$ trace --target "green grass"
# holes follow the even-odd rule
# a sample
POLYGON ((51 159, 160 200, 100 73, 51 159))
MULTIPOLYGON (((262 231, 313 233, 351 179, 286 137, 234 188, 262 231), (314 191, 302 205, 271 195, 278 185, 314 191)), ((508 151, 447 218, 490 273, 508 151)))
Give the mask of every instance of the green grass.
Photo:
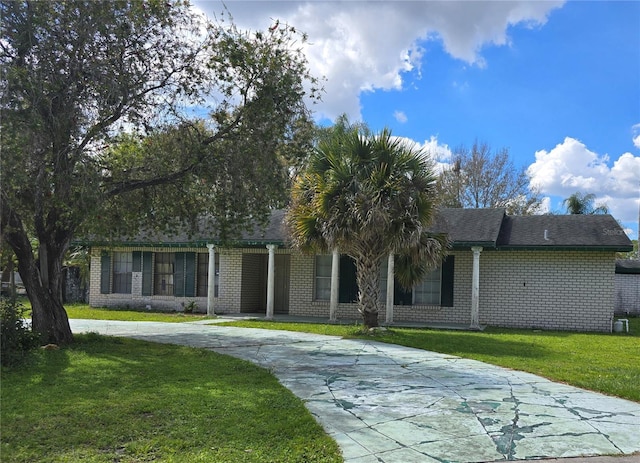
POLYGON ((176 323, 203 320, 211 317, 201 314, 191 314, 180 312, 157 312, 137 310, 133 310, 122 308, 94 308, 84 304, 71 304, 65 306, 69 318, 80 319, 114 320, 131 321, 175 322, 176 323))
MULTIPOLYGON (((198 314, 178 312, 164 312, 141 310, 135 310, 128 308, 95 308, 83 303, 65 304, 65 309, 69 318, 74 319, 109 320, 162 322, 173 323, 178 323, 203 320, 212 318, 202 314, 198 314)), ((28 298, 21 298, 20 301, 29 311, 31 306, 28 298)))
POLYGON ((315 333, 369 339, 464 357, 536 374, 553 380, 604 393, 640 402, 640 318, 629 318, 630 333, 603 334, 598 333, 548 332, 490 328, 483 332, 477 332, 399 328, 377 331, 373 334, 365 333, 357 326, 334 325, 316 325, 301 323, 287 323, 258 321, 238 321, 223 324, 236 326, 311 332, 315 333))
POLYGON ((29 364, 20 368, 2 371, 1 452, 3 462, 110 462, 342 462, 337 444, 328 437, 299 400, 287 390, 268 372, 247 362, 198 349, 87 334, 76 336, 73 346, 59 350, 35 352, 29 364))

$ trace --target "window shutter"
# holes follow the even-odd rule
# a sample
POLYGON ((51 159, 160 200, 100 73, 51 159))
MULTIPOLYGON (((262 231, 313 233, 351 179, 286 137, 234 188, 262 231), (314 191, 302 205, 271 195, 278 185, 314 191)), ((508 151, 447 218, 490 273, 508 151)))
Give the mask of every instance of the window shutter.
POLYGON ((183 252, 175 253, 174 282, 174 295, 177 297, 185 297, 185 254, 187 254, 183 252))
POLYGON ((196 289, 196 253, 185 253, 185 267, 184 290, 184 296, 189 297, 194 297, 196 289))
POLYGON ((358 298, 358 289, 356 275, 356 267, 355 262, 351 257, 344 255, 340 255, 339 274, 339 303, 350 303, 357 302, 358 298))
POLYGON ((407 290, 400 285, 397 281, 394 281, 394 305, 412 305, 413 301, 413 294, 412 290, 407 290))
POLYGON ((442 265, 441 292, 441 306, 448 307, 454 307, 454 256, 452 255, 447 256, 442 265))
POLYGON ((140 251, 133 251, 132 254, 132 271, 135 272, 140 272, 142 268, 142 252, 140 251))
POLYGON ((101 294, 109 294, 110 292, 111 263, 111 257, 109 252, 103 251, 101 255, 101 269, 100 290, 101 294))
POLYGON ((142 296, 152 296, 152 278, 153 274, 152 259, 152 252, 142 252, 142 296))

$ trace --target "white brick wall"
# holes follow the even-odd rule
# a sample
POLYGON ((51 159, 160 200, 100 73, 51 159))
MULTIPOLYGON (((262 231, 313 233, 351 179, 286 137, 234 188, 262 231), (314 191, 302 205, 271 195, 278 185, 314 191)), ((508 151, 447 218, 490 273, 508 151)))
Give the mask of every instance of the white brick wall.
MULTIPOLYGON (((615 299, 614 253, 589 251, 504 251, 484 250, 480 257, 480 323, 484 325, 510 327, 610 332, 615 299)), ((472 254, 470 250, 458 250, 452 253, 455 257, 454 296, 454 307, 424 306, 394 306, 394 321, 470 324, 472 254)), ((275 252, 290 254, 289 314, 329 318, 329 301, 314 301, 314 257, 286 249, 279 249, 275 252)), ((170 310, 182 310, 182 303, 195 299, 201 311, 206 311, 206 298, 141 297, 141 284, 134 275, 132 295, 100 294, 100 249, 92 249, 91 266, 90 305, 95 306, 147 306, 170 310)), ((215 302, 216 313, 241 313, 242 271, 242 254, 267 254, 267 249, 232 249, 216 248, 219 258, 219 294, 215 302)), ((356 304, 339 304, 337 315, 339 319, 360 319, 356 304)), ((176 249, 159 248, 146 250, 168 253, 176 249)), ((207 249, 179 249, 188 252, 207 252, 207 249)), ((384 307, 379 320, 384 320, 384 307)))
MULTIPOLYGON (((610 332, 613 312, 614 274, 614 254, 605 252, 529 251, 498 251, 484 250, 480 257, 480 322, 484 325, 508 327, 610 332)), ((394 306, 394 321, 470 324, 472 255, 470 251, 454 251, 455 261, 454 292, 454 307, 424 306, 394 306)), ((297 254, 292 257, 292 274, 290 314, 321 317, 329 317, 329 302, 313 301, 314 257, 297 254)), ((360 319, 355 304, 339 304, 338 319, 360 319)), ((384 308, 379 319, 384 320, 384 308)))
POLYGON ((613 314, 615 253, 588 251, 483 251, 480 260, 480 323, 493 326, 590 331, 610 331, 613 314))
POLYGON ((625 314, 640 315, 640 274, 615 274, 615 300, 614 304, 616 314, 625 314))
POLYGON ((216 313, 240 313, 240 299, 242 279, 241 268, 242 270, 242 250, 238 249, 233 249, 215 248, 219 255, 219 294, 215 304, 215 309, 216 313))

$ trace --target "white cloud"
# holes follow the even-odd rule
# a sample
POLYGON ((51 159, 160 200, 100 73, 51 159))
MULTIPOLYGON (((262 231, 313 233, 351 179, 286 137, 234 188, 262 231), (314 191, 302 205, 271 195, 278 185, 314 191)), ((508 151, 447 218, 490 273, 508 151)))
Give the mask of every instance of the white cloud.
POLYGON ((452 152, 447 144, 440 144, 436 135, 432 135, 429 140, 425 140, 424 143, 418 145, 425 151, 429 153, 433 158, 434 160, 442 162, 448 162, 452 157, 452 152))
POLYGON ((565 198, 576 192, 596 194, 596 203, 605 203, 613 216, 623 221, 637 220, 640 173, 640 157, 629 153, 621 154, 612 164, 608 155, 600 155, 590 150, 578 140, 569 137, 549 151, 541 150, 535 153, 535 162, 529 166, 527 171, 531 178, 531 185, 538 187, 543 194, 565 198))
MULTIPOLYGON (((315 109, 323 116, 332 119, 345 112, 354 120, 360 117, 360 94, 365 91, 399 89, 403 88, 403 73, 413 70, 420 72, 424 50, 420 43, 426 40, 440 40, 444 48, 451 56, 479 66, 486 65, 480 51, 488 44, 501 46, 509 44, 508 28, 519 23, 529 27, 544 25, 551 10, 562 5, 563 1, 543 1, 504 2, 486 1, 462 2, 368 2, 234 1, 225 2, 237 25, 242 28, 263 30, 271 25, 276 18, 308 33, 310 42, 305 51, 313 75, 327 77, 324 99, 315 109)), ((222 2, 199 0, 196 5, 211 16, 222 11, 222 2)))
POLYGON ((434 162, 434 167, 436 172, 439 173, 450 166, 450 161, 452 157, 452 152, 447 144, 440 144, 436 136, 432 135, 429 140, 426 140, 422 143, 414 142, 422 151, 429 155, 434 162))
POLYGON ((540 205, 538 209, 538 213, 543 214, 549 213, 552 211, 551 204, 551 198, 548 196, 546 196, 542 198, 540 205))
POLYGON ((633 126, 632 127, 633 143, 635 147, 640 149, 640 123, 633 126))
POLYGON ((606 164, 607 159, 587 149, 585 145, 573 138, 567 137, 563 142, 548 152, 544 150, 536 151, 535 156, 536 160, 528 169, 532 184, 537 186, 545 193, 557 195, 570 194, 579 190, 587 190, 596 194, 602 186, 600 181, 606 174, 609 169, 606 164))
POLYGON ((398 111, 395 111, 393 115, 397 122, 398 121, 400 123, 405 123, 409 120, 408 119, 405 113, 401 111, 397 110, 398 111))
POLYGON ((424 143, 420 143, 411 138, 405 137, 398 137, 394 136, 393 138, 403 143, 409 148, 421 151, 433 161, 435 172, 439 174, 443 170, 449 166, 452 153, 448 145, 444 144, 439 144, 437 137, 432 135, 430 139, 425 141, 424 143))

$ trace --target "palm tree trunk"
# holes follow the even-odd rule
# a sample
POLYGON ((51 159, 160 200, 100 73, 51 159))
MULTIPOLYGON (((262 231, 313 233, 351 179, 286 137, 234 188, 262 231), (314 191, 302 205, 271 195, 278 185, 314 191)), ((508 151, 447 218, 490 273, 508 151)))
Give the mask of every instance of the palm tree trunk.
POLYGON ((366 328, 370 328, 379 326, 378 318, 380 302, 379 274, 380 270, 380 260, 373 254, 359 256, 355 258, 356 268, 356 278, 359 290, 359 311, 363 317, 363 323, 366 328))

